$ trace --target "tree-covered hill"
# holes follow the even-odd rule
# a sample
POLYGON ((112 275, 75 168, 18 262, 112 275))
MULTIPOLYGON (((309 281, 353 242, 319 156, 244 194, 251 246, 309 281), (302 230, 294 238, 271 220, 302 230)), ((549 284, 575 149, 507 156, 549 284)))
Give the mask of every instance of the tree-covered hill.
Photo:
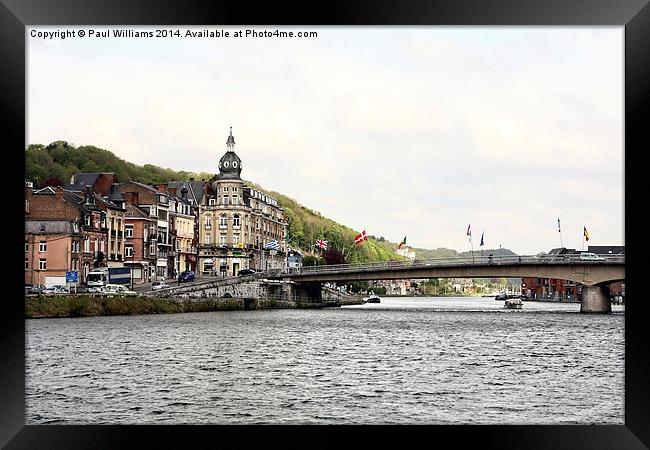
MULTIPOLYGON (((147 184, 167 182, 173 180, 187 180, 191 177, 198 179, 209 179, 214 175, 209 173, 195 173, 164 168, 149 164, 139 166, 119 158, 109 151, 90 145, 76 147, 64 141, 56 141, 46 146, 39 144, 29 145, 25 152, 25 177, 38 186, 56 179, 65 184, 69 182, 72 175, 81 172, 111 172, 116 174, 119 181, 137 181, 147 184)), ((267 190, 253 182, 243 181, 248 185, 256 188, 277 199, 279 204, 286 212, 289 222, 288 239, 291 247, 300 249, 307 254, 312 254, 318 258, 324 256, 314 245, 316 239, 323 239, 329 242, 329 246, 339 252, 347 263, 361 262, 397 260, 404 258, 395 253, 398 243, 389 242, 382 237, 369 236, 368 241, 358 245, 354 245, 354 236, 362 230, 354 230, 325 217, 283 194, 267 190)), ((430 249, 410 248, 418 259, 438 258, 458 256, 458 252, 447 248, 430 249)))

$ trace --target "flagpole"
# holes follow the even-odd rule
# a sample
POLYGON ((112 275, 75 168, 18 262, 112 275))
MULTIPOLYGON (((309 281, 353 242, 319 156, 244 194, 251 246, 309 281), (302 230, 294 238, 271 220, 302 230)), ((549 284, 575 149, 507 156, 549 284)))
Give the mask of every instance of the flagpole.
POLYGON ((470 241, 471 245, 472 259, 473 263, 475 262, 474 260, 474 256, 473 243, 471 231, 470 232, 470 241))
POLYGON ((558 217, 558 228, 561 244, 561 248, 563 248, 563 243, 562 239, 560 223, 560 219, 558 217))

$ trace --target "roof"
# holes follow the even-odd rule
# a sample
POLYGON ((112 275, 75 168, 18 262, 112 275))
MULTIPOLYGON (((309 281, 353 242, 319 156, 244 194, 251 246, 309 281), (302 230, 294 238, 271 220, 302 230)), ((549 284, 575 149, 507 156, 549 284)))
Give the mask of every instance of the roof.
POLYGON ((128 204, 125 206, 126 210, 126 217, 129 218, 135 219, 136 218, 141 219, 139 218, 151 219, 151 218, 148 213, 139 207, 135 205, 128 204))
POLYGON ((149 185, 135 181, 132 180, 127 182, 121 183, 121 185, 125 185, 132 184, 143 188, 149 190, 153 192, 158 192, 156 189, 149 185))
POLYGON ((25 222, 25 233, 28 234, 78 234, 80 233, 78 225, 74 221, 58 220, 37 220, 27 219, 25 222))
POLYGON ((77 173, 72 176, 70 184, 65 185, 65 189, 75 191, 83 191, 85 186, 94 186, 101 173, 77 173))
POLYGON ((51 187, 49 186, 44 188, 36 190, 31 193, 34 195, 55 195, 55 190, 51 187))
POLYGON ((569 249, 562 247, 560 248, 555 248, 549 251, 548 253, 549 255, 556 254, 572 254, 579 253, 574 249, 569 249))
POLYGON ((588 246, 588 251, 597 254, 601 255, 614 254, 625 254, 625 246, 588 246))

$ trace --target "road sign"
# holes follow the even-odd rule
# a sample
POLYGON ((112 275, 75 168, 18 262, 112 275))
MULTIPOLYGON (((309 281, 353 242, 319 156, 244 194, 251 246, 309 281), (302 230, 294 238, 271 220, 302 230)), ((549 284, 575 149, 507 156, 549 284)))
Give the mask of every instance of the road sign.
POLYGON ((78 271, 66 271, 66 282, 78 283, 78 271))

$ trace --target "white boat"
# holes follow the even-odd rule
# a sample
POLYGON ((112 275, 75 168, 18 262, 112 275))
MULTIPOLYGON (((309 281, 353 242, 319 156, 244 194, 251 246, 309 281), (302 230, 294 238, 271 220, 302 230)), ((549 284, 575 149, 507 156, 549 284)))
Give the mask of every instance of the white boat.
POLYGON ((505 301, 505 308, 514 309, 521 309, 523 305, 523 303, 520 298, 507 298, 505 301))
POLYGON ((367 300, 364 301, 367 303, 379 303, 381 302, 380 297, 375 295, 371 295, 367 300))

